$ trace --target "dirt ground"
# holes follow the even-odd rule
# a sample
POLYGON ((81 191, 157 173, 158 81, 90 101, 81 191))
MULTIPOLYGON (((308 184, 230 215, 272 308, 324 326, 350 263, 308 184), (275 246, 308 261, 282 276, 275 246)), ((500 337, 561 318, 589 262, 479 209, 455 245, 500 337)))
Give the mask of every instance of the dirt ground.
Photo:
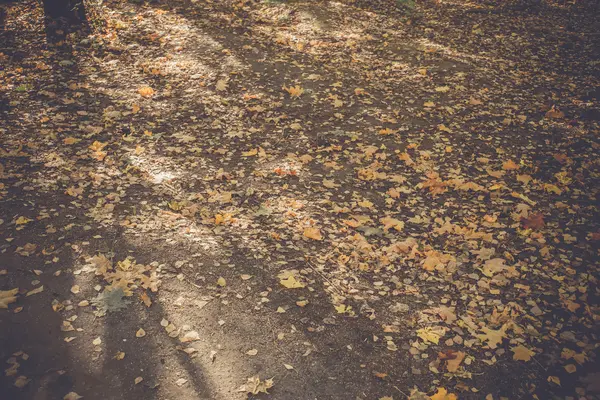
POLYGON ((600 93, 600 6, 591 1, 542 1, 536 7, 521 7, 518 2, 464 1, 262 1, 171 0, 152 2, 105 1, 100 7, 88 5, 89 27, 48 39, 41 5, 30 0, 6 5, 6 26, 0 37, 0 358, 6 362, 0 381, 1 399, 320 399, 600 399, 598 272, 600 234, 598 208, 600 93))

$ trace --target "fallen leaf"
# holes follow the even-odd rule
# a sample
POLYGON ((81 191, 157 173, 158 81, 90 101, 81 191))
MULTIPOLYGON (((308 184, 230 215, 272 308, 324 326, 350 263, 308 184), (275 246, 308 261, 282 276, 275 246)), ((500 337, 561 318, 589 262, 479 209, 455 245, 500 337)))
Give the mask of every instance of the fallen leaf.
POLYGON ((26 293, 26 297, 28 297, 32 295, 40 293, 44 290, 44 286, 41 286, 37 288, 30 291, 26 293))
POLYGON ((226 282, 225 278, 221 277, 219 277, 217 281, 217 285, 221 287, 225 287, 226 286, 226 282))
POLYGON ((293 275, 291 275, 286 278, 280 280, 280 284, 289 289, 300 288, 304 288, 305 286, 306 285, 296 279, 293 275))
POLYGON ((19 289, 15 288, 10 290, 4 291, 0 291, 0 309, 7 309, 9 304, 16 302, 17 299, 16 294, 17 296, 19 289))
POLYGON ((551 382, 559 386, 561 386, 561 383, 559 377, 555 376, 548 376, 547 381, 550 382, 551 382))
POLYGON ((303 235, 308 238, 315 240, 322 240, 322 238, 321 233, 319 229, 314 227, 308 227, 304 229, 304 231, 303 235))
POLYGON ((511 160, 508 160, 503 163, 502 168, 504 170, 516 170, 520 168, 515 162, 511 160))
POLYGON ((527 218, 523 217, 521 217, 521 222, 523 226, 524 229, 532 229, 534 230, 543 228, 545 226, 543 214, 541 213, 538 213, 534 214, 530 214, 527 218))
POLYGON ((82 398, 84 398, 75 392, 70 392, 62 398, 64 399, 62 400, 77 400, 82 398))
POLYGON ((201 339, 199 333, 196 331, 190 331, 186 333, 180 338, 180 342, 188 342, 197 341, 201 339))
POLYGON ((247 355, 254 356, 258 354, 258 350, 256 349, 251 349, 246 352, 247 355))
POLYGON ((431 396, 430 395, 430 400, 458 400, 458 398, 455 394, 451 394, 444 388, 437 388, 437 393, 431 396))
POLYGON ((260 381, 259 376, 255 376, 248 378, 247 383, 240 387, 239 391, 244 392, 250 393, 254 395, 261 393, 268 393, 268 389, 269 389, 274 385, 273 379, 268 379, 264 381, 260 381))
POLYGON ((134 384, 136 385, 142 382, 143 381, 143 377, 136 377, 134 380, 134 384))
POLYGON ((564 369, 570 374, 576 372, 577 368, 574 364, 569 364, 565 366, 564 365, 564 369))
POLYGON ((536 353, 522 345, 520 345, 515 347, 511 348, 511 350, 514 354, 513 355, 513 360, 529 361, 534 354, 536 353))
POLYGON ((150 87, 146 87, 148 86, 138 89, 138 92, 142 97, 147 98, 152 97, 154 94, 154 90, 150 87))
POLYGON ((31 380, 24 376, 21 376, 17 377, 14 383, 14 387, 15 386, 18 388, 22 388, 26 386, 31 380))
POLYGON ((143 328, 139 328, 135 335, 137 338, 141 338, 145 336, 146 334, 145 330, 143 328))

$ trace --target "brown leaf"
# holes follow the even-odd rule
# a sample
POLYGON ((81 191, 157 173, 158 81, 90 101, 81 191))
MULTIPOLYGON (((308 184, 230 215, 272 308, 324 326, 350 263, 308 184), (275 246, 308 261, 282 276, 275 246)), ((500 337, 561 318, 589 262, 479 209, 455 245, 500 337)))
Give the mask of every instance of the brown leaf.
POLYGON ((521 217, 521 222, 523 226, 524 229, 540 229, 544 227, 545 225, 544 218, 542 213, 538 213, 534 214, 530 214, 529 217, 525 218, 526 217, 521 217))

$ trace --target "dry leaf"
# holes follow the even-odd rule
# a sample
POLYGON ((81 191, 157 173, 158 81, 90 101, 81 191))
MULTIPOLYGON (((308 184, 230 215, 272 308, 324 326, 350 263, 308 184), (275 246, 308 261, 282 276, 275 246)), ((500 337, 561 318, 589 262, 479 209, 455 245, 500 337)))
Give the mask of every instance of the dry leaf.
POLYGON ((300 288, 304 288, 305 286, 306 285, 296 279, 293 275, 291 275, 286 278, 280 280, 280 284, 285 287, 289 289, 300 288))
POLYGON ((287 87, 284 86, 283 89, 289 93, 292 98, 297 98, 301 96, 304 92, 304 89, 299 86, 287 87))
POLYGON ((139 328, 135 335, 137 338, 141 338, 145 336, 146 334, 145 330, 143 328, 139 328))
POLYGON ((217 285, 221 287, 225 287, 226 286, 226 282, 225 278, 221 277, 219 277, 217 281, 217 285))
POLYGON ((246 384, 240 387, 239 391, 244 392, 250 393, 254 395, 261 393, 268 393, 268 389, 270 389, 273 385, 273 379, 268 379, 262 382, 257 375, 253 377, 249 378, 246 384))
POLYGON ((143 87, 139 89, 138 92, 142 97, 147 98, 152 97, 154 94, 154 90, 150 87, 143 87))
POLYGON ((196 331, 189 331, 182 337, 180 339, 181 342, 189 342, 201 340, 198 332, 196 331))
POLYGON ((515 162, 511 160, 507 160, 507 161, 503 163, 502 168, 504 170, 516 170, 520 168, 515 162))
POLYGON ((447 359, 446 364, 447 371, 452 373, 457 372, 458 369, 460 365, 464 359, 466 355, 464 352, 458 351, 454 352, 453 350, 452 355, 455 358, 449 359, 451 358, 447 359))
POLYGON ((26 293, 26 297, 36 294, 40 293, 44 290, 44 286, 41 286, 37 288, 30 291, 26 293))
POLYGON ((513 360, 521 360, 526 362, 530 360, 533 355, 536 353, 527 348, 522 345, 520 345, 515 347, 511 348, 511 351, 513 351, 513 360))
POLYGON ((64 399, 62 400, 77 400, 83 398, 83 397, 79 395, 75 392, 70 392, 62 398, 64 399))
POLYGON ((304 231, 303 235, 308 238, 315 240, 322 240, 322 237, 319 229, 314 227, 308 227, 304 229, 304 231))
POLYGON ((429 400, 458 400, 458 398, 455 394, 451 394, 444 388, 437 388, 437 393, 431 396, 429 400))
POLYGON ((246 352, 247 355, 254 356, 258 354, 258 350, 256 349, 251 349, 246 352))
POLYGON ((16 302, 17 299, 16 294, 17 296, 19 289, 15 288, 10 290, 4 291, 0 291, 0 309, 7 309, 9 304, 16 302))

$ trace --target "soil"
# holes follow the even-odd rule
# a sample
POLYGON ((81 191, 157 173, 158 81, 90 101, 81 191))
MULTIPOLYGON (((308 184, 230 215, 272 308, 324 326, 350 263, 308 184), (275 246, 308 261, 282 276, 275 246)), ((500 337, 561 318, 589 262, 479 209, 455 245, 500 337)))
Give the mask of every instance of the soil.
POLYGON ((7 361, 0 382, 1 399, 304 399, 599 399, 598 352, 598 246, 600 238, 598 203, 600 108, 600 10, 594 1, 543 1, 526 8, 519 2, 459 1, 380 2, 171 0, 163 2, 106 1, 101 5, 88 5, 88 25, 78 30, 45 24, 42 5, 29 0, 5 5, 5 29, 0 34, 0 308, 0 359, 7 361))

